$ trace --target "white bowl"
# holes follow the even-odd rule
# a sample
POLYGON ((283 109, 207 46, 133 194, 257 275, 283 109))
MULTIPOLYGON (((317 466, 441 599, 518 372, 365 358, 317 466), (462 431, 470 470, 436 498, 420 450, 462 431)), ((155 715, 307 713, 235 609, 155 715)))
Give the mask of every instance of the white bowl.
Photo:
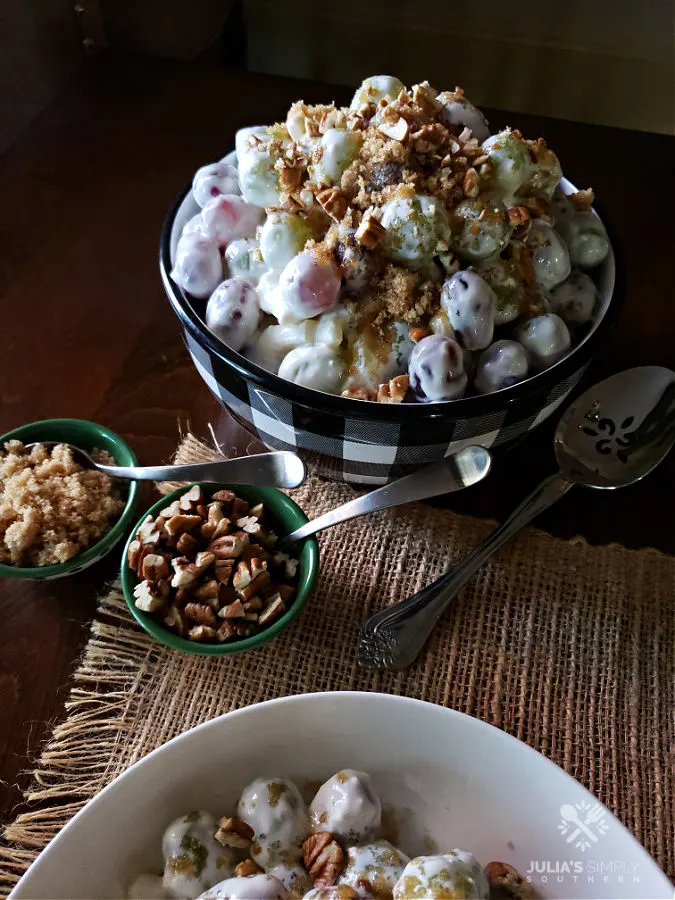
POLYGON ((533 880, 544 898, 672 898, 674 892, 668 880, 629 832, 577 782, 540 754, 498 729, 456 711, 404 697, 370 693, 338 692, 295 696, 266 702, 215 719, 175 738, 137 763, 88 803, 42 853, 14 890, 10 898, 123 898, 128 881, 139 872, 161 871, 161 836, 168 822, 189 810, 201 807, 221 816, 233 809, 241 789, 256 775, 284 775, 299 780, 322 779, 347 766, 371 772, 385 804, 394 806, 401 829, 401 846, 410 855, 423 851, 429 836, 442 848, 468 849, 484 864, 494 859, 508 862, 533 880), (576 827, 563 829, 562 807, 569 817, 571 808, 583 821, 593 809, 588 849, 581 849, 576 827))

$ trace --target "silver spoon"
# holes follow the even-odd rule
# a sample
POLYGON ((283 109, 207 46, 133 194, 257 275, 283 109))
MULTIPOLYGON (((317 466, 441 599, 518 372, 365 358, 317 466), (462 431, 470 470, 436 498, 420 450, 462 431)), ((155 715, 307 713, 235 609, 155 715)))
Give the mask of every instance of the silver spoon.
POLYGON ((279 546, 283 549, 297 541, 351 519, 399 505, 429 498, 468 487, 477 483, 487 476, 491 467, 491 454, 486 448, 479 446, 468 446, 442 460, 346 503, 307 523, 281 540, 279 546))
POLYGON ((414 595, 374 615, 362 627, 359 638, 358 657, 360 665, 368 668, 402 670, 415 660, 442 614, 463 586, 506 540, 568 492, 575 484, 598 489, 614 489, 630 485, 645 477, 663 460, 675 442, 675 372, 659 367, 639 367, 622 372, 598 384, 582 395, 563 415, 556 431, 554 445, 559 471, 539 485, 500 527, 453 569, 414 595))
MULTIPOLYGON (((252 485, 260 487, 294 488, 300 486, 306 478, 306 470, 303 462, 297 454, 289 451, 280 451, 240 457, 227 460, 180 465, 170 465, 150 467, 105 465, 97 462, 84 450, 71 444, 66 444, 84 464, 114 477, 133 480, 222 482, 241 485, 252 485)), ((52 447, 65 442, 41 441, 42 446, 52 447)), ((27 448, 35 445, 28 443, 27 448)))

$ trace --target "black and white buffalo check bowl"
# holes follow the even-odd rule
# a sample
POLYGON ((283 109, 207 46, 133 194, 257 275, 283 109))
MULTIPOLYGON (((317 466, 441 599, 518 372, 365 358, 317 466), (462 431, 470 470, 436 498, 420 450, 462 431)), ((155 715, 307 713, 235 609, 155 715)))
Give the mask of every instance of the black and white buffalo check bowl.
MULTIPOLYGON (((184 224, 199 211, 188 187, 182 192, 165 220, 160 244, 160 270, 167 295, 183 327, 187 347, 197 369, 211 391, 247 430, 272 449, 296 449, 312 470, 332 480, 379 486, 473 443, 496 449, 511 446, 555 412, 579 381, 598 344, 614 320, 619 305, 614 295, 616 272, 613 252, 594 274, 600 297, 600 307, 593 326, 570 354, 553 367, 517 385, 492 394, 430 404, 378 404, 339 397, 301 387, 269 373, 221 342, 205 325, 205 301, 195 299, 180 288, 170 276, 176 245, 184 224)), ((564 179, 561 186, 568 193, 577 189, 564 179)))

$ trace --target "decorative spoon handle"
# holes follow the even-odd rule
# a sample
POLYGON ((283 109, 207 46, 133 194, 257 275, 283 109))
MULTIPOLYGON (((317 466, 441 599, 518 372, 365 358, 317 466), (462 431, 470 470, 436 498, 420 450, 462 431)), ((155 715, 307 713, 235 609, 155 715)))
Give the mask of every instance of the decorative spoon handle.
POLYGON ((362 627, 359 639, 358 657, 360 665, 368 668, 400 670, 409 666, 417 657, 438 620, 457 593, 485 562, 513 535, 540 513, 552 505, 572 487, 572 483, 557 473, 540 484, 520 505, 503 524, 494 531, 457 566, 414 595, 374 615, 362 627))

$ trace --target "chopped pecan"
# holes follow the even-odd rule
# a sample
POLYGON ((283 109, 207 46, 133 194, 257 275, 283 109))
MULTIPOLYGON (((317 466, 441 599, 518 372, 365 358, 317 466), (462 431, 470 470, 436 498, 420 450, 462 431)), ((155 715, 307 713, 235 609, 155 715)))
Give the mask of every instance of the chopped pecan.
POLYGON ((161 535, 159 529, 157 528, 152 516, 148 515, 139 528, 136 536, 142 546, 158 543, 161 535))
POLYGON ((248 502, 241 498, 235 497, 232 504, 229 516, 233 521, 247 514, 250 506, 248 502))
POLYGON ((169 564, 164 557, 158 554, 149 553, 143 558, 142 565, 142 573, 144 579, 152 582, 156 582, 168 576, 170 572, 169 564))
POLYGON ((214 553, 209 551, 203 551, 196 554, 195 560, 195 564, 202 572, 206 571, 209 567, 215 563, 216 558, 214 553))
POLYGON ((366 388, 362 387, 358 387, 354 388, 348 388, 341 392, 341 396, 345 398, 366 401, 373 400, 374 398, 366 388))
POLYGON ((203 625, 196 625, 188 631, 187 635, 188 639, 197 642, 202 642, 214 639, 217 633, 215 629, 211 627, 203 625))
POLYGON ((233 585, 236 590, 240 590, 250 585, 252 580, 251 563, 250 561, 240 561, 237 566, 237 569, 233 578, 233 585))
POLYGON ((403 117, 399 117, 395 122, 384 121, 378 126, 378 130, 383 134, 393 140, 403 142, 407 137, 409 130, 408 122, 403 117))
POLYGON ((344 860, 344 852, 330 832, 319 832, 310 835, 302 844, 302 853, 305 866, 315 886, 328 886, 334 884, 341 871, 344 860))
POLYGON ((210 539, 214 540, 217 538, 225 535, 229 533, 231 526, 231 521, 227 518, 222 518, 217 524, 214 532, 210 539))
POLYGON ((203 493, 201 487, 198 485, 194 485, 181 496, 179 501, 181 510, 187 512, 191 512, 196 507, 202 503, 203 499, 203 493))
POLYGON ((577 211, 590 211, 595 198, 594 192, 592 188, 588 188, 569 194, 568 199, 577 211))
POLYGON ((297 213, 303 208, 302 203, 293 195, 287 191, 282 191, 279 196, 280 200, 279 205, 277 208, 283 211, 291 213, 297 213))
POLYGON ((249 516, 255 516, 259 521, 263 522, 265 512, 265 508, 263 503, 259 503, 249 509, 249 516))
POLYGON ((367 129, 369 122, 369 118, 363 115, 358 111, 351 111, 347 117, 346 124, 348 131, 357 132, 367 129))
POLYGON ((523 206, 516 206, 508 208, 508 213, 509 223, 515 227, 521 226, 522 225, 530 220, 530 214, 527 208, 523 206))
POLYGON ((207 521, 203 523, 200 529, 200 533, 205 539, 213 539, 218 524, 225 518, 222 508, 223 504, 217 501, 209 504, 207 510, 207 521))
POLYGON ((268 572, 263 571, 254 578, 250 584, 239 592, 243 600, 247 600, 256 594, 264 591, 270 581, 270 576, 268 572))
MULTIPOLYGON (((222 642, 250 636, 280 616, 292 599, 294 589, 284 580, 272 582, 267 567, 279 537, 263 523, 265 508, 261 502, 254 505, 227 490, 218 492, 218 498, 208 502, 201 489, 194 485, 168 507, 154 521, 147 516, 131 546, 127 558, 133 564, 139 580, 134 599, 139 608, 157 615, 167 628, 193 641, 222 642), (140 534, 141 528, 148 543, 144 544, 140 534)), ((279 560, 291 577, 298 562, 285 556, 279 560)))
POLYGON ((249 542, 249 535, 243 532, 236 532, 236 533, 220 537, 211 542, 208 549, 215 555, 216 559, 236 559, 240 555, 242 550, 249 542))
POLYGON ((236 817, 222 817, 219 822, 219 828, 214 836, 217 841, 224 846, 239 849, 247 849, 253 840, 254 834, 253 829, 245 822, 241 819, 236 817))
POLYGON ((378 220, 373 211, 367 211, 364 215, 362 220, 355 233, 355 238, 358 243, 368 249, 374 249, 384 236, 387 231, 378 220))
POLYGON ((316 199, 327 214, 335 221, 341 221, 345 214, 347 209, 347 199, 340 189, 336 188, 327 188, 320 191, 316 194, 316 199))
POLYGON ((530 214, 527 208, 522 206, 508 208, 508 213, 509 223, 514 227, 513 236, 516 240, 525 241, 529 234, 531 226, 531 221, 530 214))
POLYGON ((218 501, 224 504, 228 504, 228 509, 234 500, 236 495, 232 490, 224 489, 216 492, 212 495, 212 501, 218 501))
POLYGON ((248 561, 243 560, 238 563, 237 570, 233 578, 233 586, 245 601, 265 588, 271 578, 266 570, 267 564, 256 557, 248 561))
POLYGON ((236 526, 249 534, 254 535, 258 535, 262 532, 262 527, 255 516, 245 516, 236 521, 236 526))
MULTIPOLYGON (((260 612, 263 608, 264 604, 262 599, 258 596, 253 596, 243 604, 246 612, 260 612)), ((279 591, 279 592, 281 596, 281 592, 279 591)))
POLYGON ((242 602, 240 599, 236 599, 235 601, 223 607, 218 613, 219 618, 229 619, 244 618, 246 613, 242 602))
POLYGON ((170 585, 175 588, 187 587, 193 584, 198 578, 201 573, 199 567, 192 563, 185 557, 180 557, 170 560, 175 572, 170 585))
POLYGON ((249 877, 260 873, 263 871, 252 859, 248 858, 237 864, 234 870, 234 875, 237 877, 249 877))
POLYGON ((480 181, 478 173, 474 167, 470 167, 465 171, 463 181, 463 191, 466 196, 473 199, 477 198, 480 192, 480 181))
POLYGON ((184 615, 190 620, 200 625, 205 625, 215 629, 217 623, 216 615, 213 610, 209 605, 192 602, 186 605, 183 611, 184 615))
POLYGON ((429 114, 433 114, 439 109, 440 105, 436 98, 436 92, 427 80, 419 84, 413 85, 412 92, 412 101, 424 110, 429 114))
POLYGON ((509 245, 509 250, 511 257, 513 263, 519 276, 526 284, 531 285, 535 283, 535 276, 532 250, 526 245, 518 240, 512 240, 509 245))
POLYGON ((532 884, 522 877, 516 869, 509 864, 498 861, 492 861, 487 864, 484 870, 490 885, 490 895, 507 897, 516 900, 527 900, 527 898, 534 898, 536 894, 532 884))
POLYGON ((178 537, 180 534, 191 531, 203 522, 202 518, 197 515, 179 514, 168 519, 165 526, 167 531, 170 536, 178 537))
POLYGON ((263 560, 267 560, 271 557, 269 553, 262 545, 250 544, 245 546, 240 555, 240 559, 249 560, 255 557, 258 557, 263 560))
POLYGON ((139 564, 141 551, 141 542, 137 539, 130 542, 128 549, 127 558, 128 566, 135 570, 139 564))
POLYGON ((267 625, 279 618, 285 611, 286 607, 279 593, 278 592, 272 596, 268 604, 259 616, 259 625, 267 625))
POLYGON ((176 515, 181 514, 180 500, 174 500, 171 504, 160 512, 160 516, 166 520, 176 515))
POLYGON ((448 141, 448 132, 446 128, 438 123, 424 125, 416 131, 412 133, 411 138, 414 149, 419 153, 428 153, 436 150, 448 141))
POLYGON ((136 568, 136 573, 139 580, 143 580, 143 563, 146 556, 153 554, 157 548, 155 544, 142 545, 139 553, 136 568))
POLYGON ((200 586, 193 592, 194 599, 203 602, 213 599, 217 599, 219 595, 219 581, 215 578, 200 586))
POLYGON ((303 172, 301 168, 283 164, 281 167, 279 174, 279 180, 282 187, 286 192, 292 192, 299 186, 302 180, 303 172))
POLYGON ((187 634, 188 626, 186 618, 178 607, 175 604, 170 606, 164 619, 164 623, 167 627, 176 632, 179 636, 183 637, 187 634))
POLYGON ((200 546, 199 541, 194 538, 193 536, 186 532, 185 532, 180 535, 176 544, 176 549, 184 556, 195 554, 199 550, 200 546))
POLYGON ((135 606, 142 611, 149 613, 154 613, 164 608, 166 604, 166 600, 161 594, 158 588, 143 580, 134 588, 135 606))
POLYGON ((250 570, 252 579, 255 580, 260 574, 264 573, 267 569, 267 562, 260 559, 254 556, 250 561, 250 570))
POLYGON ((406 374, 395 377, 385 384, 381 384, 378 389, 377 401, 383 403, 401 403, 404 399, 409 386, 409 376, 406 374))

